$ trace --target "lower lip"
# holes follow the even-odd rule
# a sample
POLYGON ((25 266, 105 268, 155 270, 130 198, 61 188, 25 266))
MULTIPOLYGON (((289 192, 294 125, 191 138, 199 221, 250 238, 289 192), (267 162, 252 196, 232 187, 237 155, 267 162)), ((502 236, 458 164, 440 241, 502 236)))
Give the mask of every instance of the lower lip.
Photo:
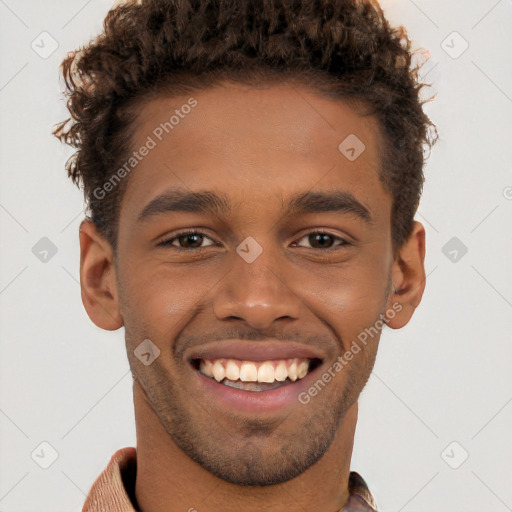
MULTIPOLYGON (((307 390, 319 369, 319 367, 311 371, 303 378, 291 383, 272 390, 262 391, 247 391, 234 388, 221 384, 214 379, 206 376, 197 370, 193 370, 199 378, 205 395, 210 395, 212 395, 214 400, 223 408, 235 409, 247 413, 271 413, 288 409, 300 404, 298 397, 303 392, 307 390)), ((209 400, 208 396, 205 399, 209 400)))

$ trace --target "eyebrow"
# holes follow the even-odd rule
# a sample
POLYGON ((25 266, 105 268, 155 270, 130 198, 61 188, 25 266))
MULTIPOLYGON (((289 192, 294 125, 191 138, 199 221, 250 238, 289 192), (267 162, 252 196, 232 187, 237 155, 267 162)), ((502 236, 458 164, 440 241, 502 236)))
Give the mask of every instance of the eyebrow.
MULTIPOLYGON (((161 194, 149 202, 138 215, 137 222, 143 221, 157 215, 173 212, 206 213, 217 215, 231 213, 233 209, 227 196, 210 191, 199 191, 195 192, 178 189, 174 189, 161 194)), ((373 220, 368 208, 356 199, 352 193, 346 191, 337 190, 330 192, 306 192, 291 198, 286 206, 287 213, 292 215, 312 213, 337 212, 355 215, 368 224, 372 224, 373 220)))
POLYGON ((351 214, 355 215, 368 224, 372 224, 373 220, 369 209, 356 199, 352 193, 346 191, 337 190, 330 192, 307 192, 291 198, 288 204, 288 212, 292 214, 318 213, 327 212, 335 212, 351 214))

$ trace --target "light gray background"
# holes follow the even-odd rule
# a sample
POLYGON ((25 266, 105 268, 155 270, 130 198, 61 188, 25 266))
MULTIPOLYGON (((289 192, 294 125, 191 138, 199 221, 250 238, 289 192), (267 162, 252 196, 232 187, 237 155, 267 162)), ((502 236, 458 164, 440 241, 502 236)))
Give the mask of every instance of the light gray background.
MULTIPOLYGON (((374 372, 360 399, 360 415, 351 467, 365 477, 381 511, 512 511, 512 340, 512 265, 512 145, 511 0, 385 0, 382 4, 391 22, 405 24, 415 46, 427 49, 432 57, 423 70, 427 81, 432 81, 437 98, 425 108, 440 131, 440 139, 427 163, 424 195, 417 217, 427 228, 427 284, 423 301, 409 325, 399 331, 384 331, 374 372)), ((104 332, 90 322, 80 300, 78 227, 83 214, 83 197, 67 178, 63 165, 72 152, 51 136, 52 125, 68 116, 59 93, 58 66, 67 52, 79 47, 100 31, 102 21, 112 3, 108 0, 70 1, 0 0, 0 165, 1 177, 0 200, 0 314, 0 510, 5 512, 38 511, 80 511, 88 489, 118 448, 135 444, 132 386, 122 331, 104 332), (45 256, 36 245, 45 236, 58 250, 45 256), (59 457, 46 469, 40 467, 51 463, 54 449, 59 457), (59 47, 48 57, 53 39, 59 47)))

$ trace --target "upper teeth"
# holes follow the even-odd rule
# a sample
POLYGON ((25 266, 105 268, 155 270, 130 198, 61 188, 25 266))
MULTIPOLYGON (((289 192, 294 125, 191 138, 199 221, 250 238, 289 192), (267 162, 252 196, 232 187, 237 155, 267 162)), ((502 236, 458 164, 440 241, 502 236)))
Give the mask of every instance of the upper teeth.
POLYGON ((243 382, 262 382, 271 383, 275 381, 284 381, 288 378, 293 381, 303 378, 308 372, 309 368, 309 359, 294 359, 259 361, 244 361, 233 359, 201 359, 199 368, 200 372, 207 376, 212 377, 219 382, 226 378, 233 381, 240 380, 243 382))

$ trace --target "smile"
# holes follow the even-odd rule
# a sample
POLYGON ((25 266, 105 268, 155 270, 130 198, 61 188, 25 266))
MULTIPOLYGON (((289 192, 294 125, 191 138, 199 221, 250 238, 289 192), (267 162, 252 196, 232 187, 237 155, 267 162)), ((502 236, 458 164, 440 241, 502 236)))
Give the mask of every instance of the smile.
POLYGON ((325 363, 328 354, 315 346, 298 343, 290 340, 284 341, 270 340, 251 342, 234 339, 227 339, 191 347, 184 352, 184 358, 195 377, 190 380, 191 392, 207 408, 218 411, 222 416, 229 411, 235 414, 244 414, 250 416, 282 418, 286 416, 299 406, 298 396, 313 384, 325 363))
POLYGON ((318 365, 319 361, 315 359, 299 358, 292 358, 276 360, 256 361, 219 358, 215 359, 201 359, 195 361, 195 367, 202 374, 226 386, 246 391, 261 392, 279 388, 290 384, 303 378, 318 365))

